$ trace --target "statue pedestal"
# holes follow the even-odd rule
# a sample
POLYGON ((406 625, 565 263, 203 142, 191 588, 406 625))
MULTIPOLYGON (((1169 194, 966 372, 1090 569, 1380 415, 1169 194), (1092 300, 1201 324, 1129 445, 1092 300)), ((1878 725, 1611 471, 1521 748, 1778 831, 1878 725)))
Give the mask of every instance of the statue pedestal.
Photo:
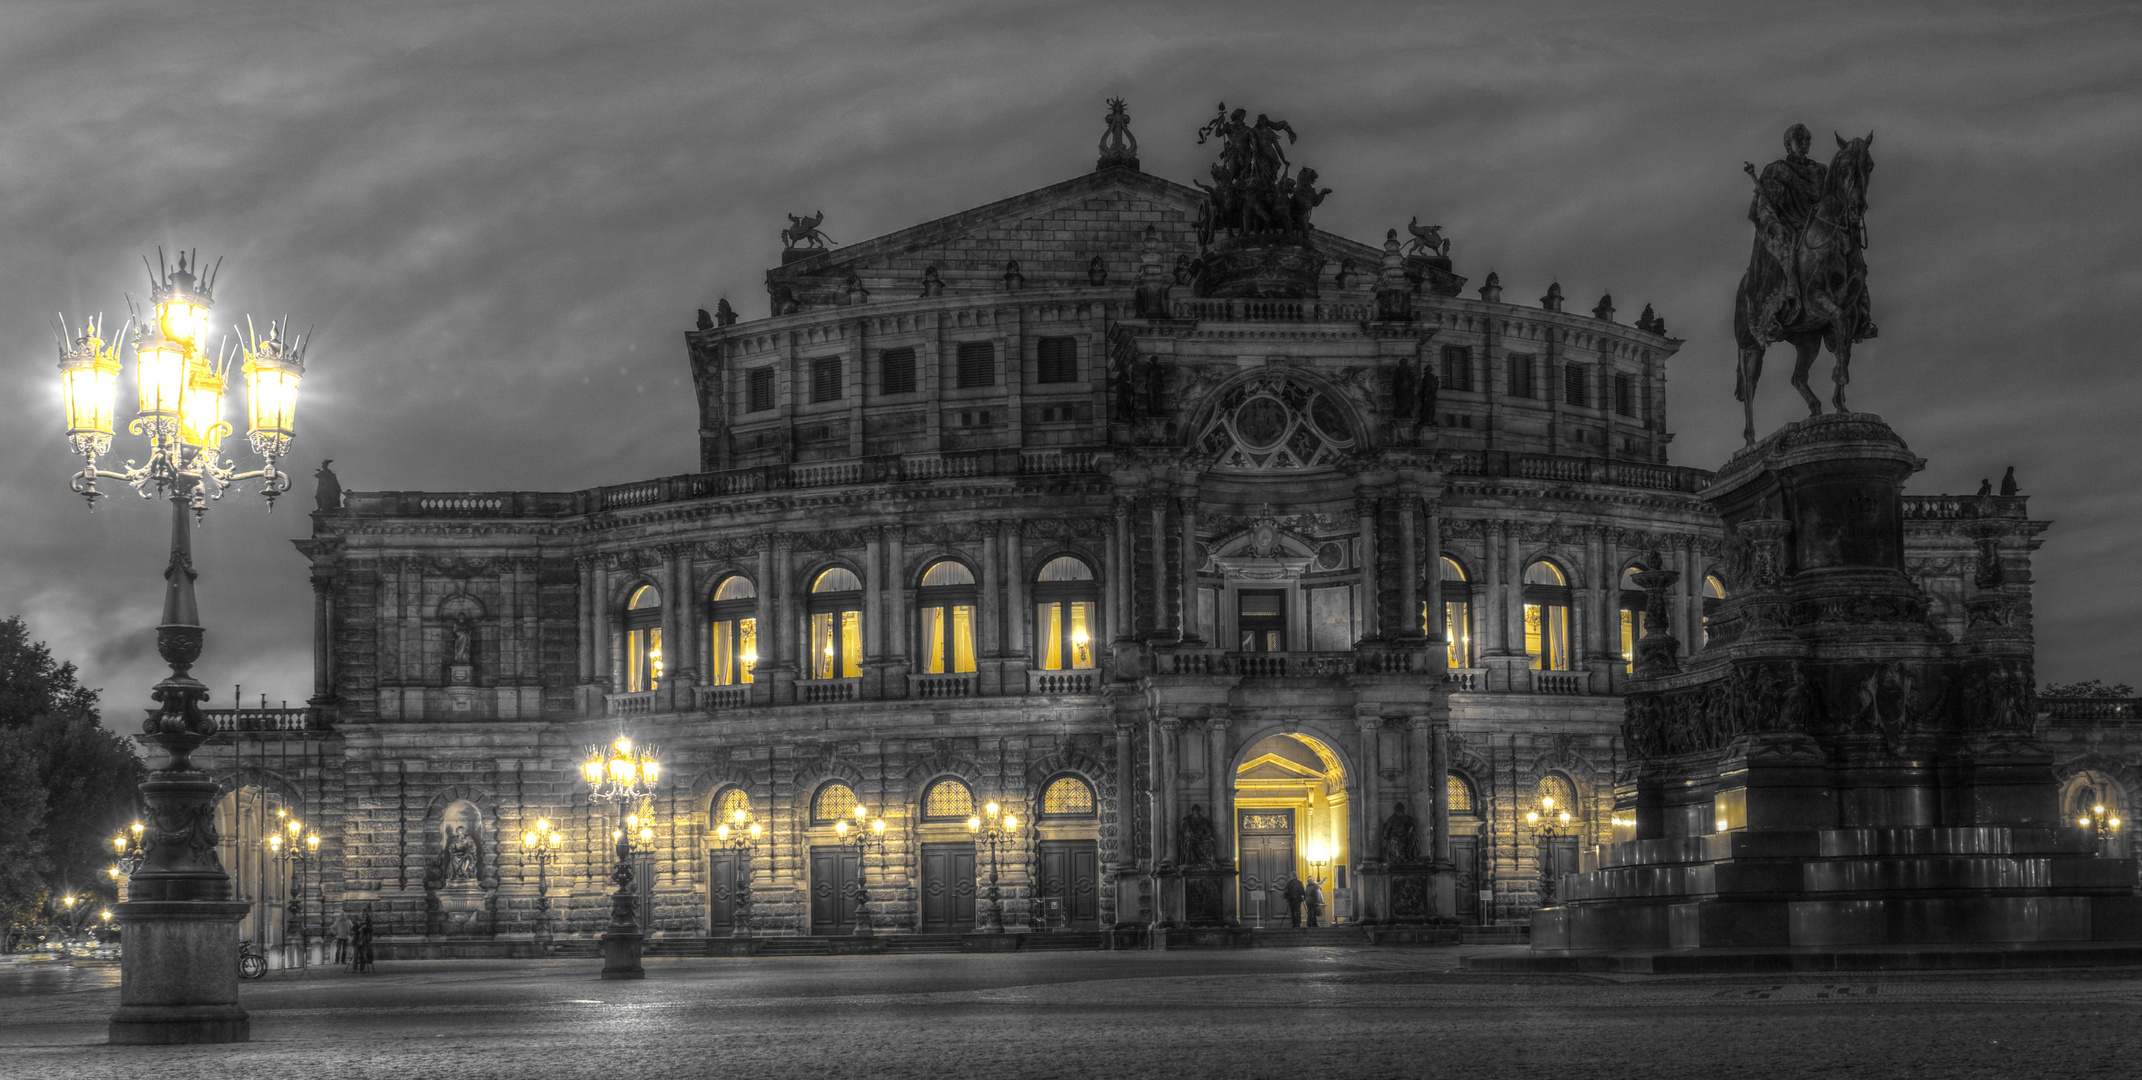
POLYGON ((441 887, 435 894, 442 921, 442 931, 449 936, 472 936, 482 930, 482 916, 489 908, 489 895, 474 881, 464 881, 441 887))
POLYGON ((115 905, 114 916, 123 933, 120 1005, 108 1023, 109 1044, 142 1045, 249 1042, 249 1016, 238 1004, 237 925, 252 908, 244 902, 196 900, 159 901, 137 900, 115 905))

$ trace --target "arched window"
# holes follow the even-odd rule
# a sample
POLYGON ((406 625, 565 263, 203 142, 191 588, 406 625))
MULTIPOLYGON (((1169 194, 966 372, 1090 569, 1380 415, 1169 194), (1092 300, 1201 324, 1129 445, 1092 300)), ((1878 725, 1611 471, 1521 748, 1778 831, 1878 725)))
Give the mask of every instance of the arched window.
POLYGON ((933 674, 972 672, 976 670, 974 625, 977 600, 976 582, 972 571, 956 560, 944 559, 933 563, 924 571, 917 597, 923 672, 933 674))
POLYGON ((1081 777, 1065 775, 1052 780, 1044 790, 1041 816, 1045 818, 1070 817, 1093 817, 1096 813, 1096 799, 1092 786, 1081 777))
MULTIPOLYGON (((1452 668, 1467 668, 1472 666, 1470 610, 1471 586, 1464 570, 1456 561, 1446 556, 1440 560, 1440 577, 1435 595, 1439 595, 1443 621, 1443 634, 1446 644, 1448 666, 1452 668)), ((1433 599, 1422 599, 1422 633, 1432 635, 1433 599)))
POLYGON ((1570 670, 1571 590, 1562 571, 1552 563, 1540 559, 1527 565, 1522 576, 1525 646, 1532 668, 1536 670, 1570 670))
POLYGON ((731 786, 722 792, 713 803, 712 826, 724 824, 736 825, 741 821, 749 821, 750 802, 747 793, 740 787, 731 786), (738 817, 739 811, 743 814, 742 819, 738 817))
POLYGON ((808 600, 807 635, 810 651, 809 668, 812 679, 859 678, 862 648, 861 582, 853 572, 844 568, 834 567, 819 574, 812 583, 808 600))
POLYGON ((1579 816, 1573 786, 1568 779, 1558 773, 1549 773, 1541 778, 1538 785, 1538 801, 1543 808, 1549 807, 1557 813, 1567 810, 1573 817, 1579 816), (1548 798, 1553 800, 1552 804, 1547 803, 1548 798))
POLYGON ((1701 607, 1704 626, 1704 642, 1708 644, 1709 634, 1709 622, 1726 597, 1726 592, 1722 581, 1716 575, 1706 575, 1703 580, 1703 586, 1701 592, 1701 607))
POLYGON ((948 821, 963 822, 974 814, 974 801, 971 789, 959 779, 946 778, 936 781, 926 789, 923 800, 923 820, 930 822, 948 821))
POLYGON ((1095 667, 1093 637, 1098 631, 1098 588, 1093 571, 1082 559, 1061 555, 1043 565, 1032 584, 1036 609, 1036 646, 1038 665, 1043 670, 1088 669, 1095 667))
POLYGON ((830 825, 837 821, 848 819, 857 803, 856 794, 847 784, 835 781, 823 785, 814 796, 811 803, 811 824, 816 825, 830 825))
POLYGON ((711 685, 751 684, 757 660, 757 616, 756 591, 752 582, 740 574, 723 578, 715 589, 710 607, 711 617, 711 685))
POLYGON ((1445 789, 1449 813, 1453 815, 1478 816, 1477 806, 1472 785, 1463 775, 1450 771, 1446 774, 1445 789))
POLYGON ((1647 569, 1639 564, 1631 564, 1621 573, 1619 585, 1620 631, 1620 653, 1626 671, 1632 671, 1636 644, 1645 632, 1646 593, 1634 582, 1635 575, 1647 569))
POLYGON ((650 585, 643 585, 633 591, 628 601, 624 622, 626 637, 626 692, 633 693, 657 689, 664 672, 662 630, 662 600, 658 589, 650 585))

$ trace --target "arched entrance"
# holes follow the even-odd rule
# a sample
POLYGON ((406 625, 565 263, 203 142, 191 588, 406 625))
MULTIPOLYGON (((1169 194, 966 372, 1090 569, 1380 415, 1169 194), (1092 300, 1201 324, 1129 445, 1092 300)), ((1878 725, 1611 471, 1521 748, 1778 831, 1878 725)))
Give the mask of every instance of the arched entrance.
POLYGON ((1281 893, 1290 878, 1321 881, 1326 923, 1351 914, 1350 905, 1341 905, 1340 898, 1350 896, 1350 810, 1345 771, 1334 749, 1315 737, 1299 733, 1280 733, 1261 738, 1244 750, 1235 771, 1233 808, 1237 858, 1240 919, 1245 926, 1287 926, 1288 912, 1281 893))

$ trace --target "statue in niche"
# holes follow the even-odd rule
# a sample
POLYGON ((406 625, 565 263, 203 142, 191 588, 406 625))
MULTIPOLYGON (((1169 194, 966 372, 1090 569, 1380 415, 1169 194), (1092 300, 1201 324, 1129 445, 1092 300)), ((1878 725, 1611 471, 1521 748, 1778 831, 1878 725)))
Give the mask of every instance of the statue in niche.
POLYGON ((1439 379, 1430 362, 1425 357, 1421 360, 1416 391, 1416 417, 1421 421, 1432 424, 1436 422, 1439 387, 1439 379))
POLYGON ((1390 816, 1383 822, 1381 832, 1381 858, 1386 865, 1405 865, 1417 861, 1417 821, 1407 810, 1405 802, 1396 802, 1390 816))
POLYGON ((478 844, 466 825, 457 825, 453 827, 453 834, 442 847, 440 870, 441 879, 448 884, 474 881, 479 877, 480 854, 478 844))
POLYGON ((450 649, 451 663, 455 666, 468 666, 472 664, 474 629, 472 620, 465 617, 456 621, 453 628, 450 649))
POLYGON ((1190 866, 1213 866, 1218 860, 1218 844, 1212 820, 1204 814, 1201 804, 1194 804, 1182 824, 1182 848, 1183 864, 1190 866))
POLYGON ((1090 285, 1098 286, 1105 285, 1107 281, 1107 269, 1105 261, 1101 255, 1097 254, 1090 260, 1087 270, 1090 285))
POLYGON ((330 468, 333 459, 323 459, 322 463, 315 473, 317 482, 316 493, 316 512, 331 512, 341 509, 343 500, 342 488, 336 475, 330 468))
POLYGON ((1128 355, 1120 353, 1111 361, 1111 376, 1114 382, 1116 419, 1122 421, 1135 419, 1137 412, 1137 393, 1134 363, 1128 355))

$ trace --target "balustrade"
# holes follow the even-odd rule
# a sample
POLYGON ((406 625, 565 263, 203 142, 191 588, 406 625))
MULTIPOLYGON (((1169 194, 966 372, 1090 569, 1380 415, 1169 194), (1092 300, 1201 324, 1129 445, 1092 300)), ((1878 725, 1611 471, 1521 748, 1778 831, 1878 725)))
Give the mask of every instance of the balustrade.
POLYGON ((739 709, 750 705, 752 687, 748 684, 715 686, 693 686, 694 706, 704 711, 739 709))
POLYGON ((803 704, 835 703, 858 700, 861 679, 855 678, 817 680, 796 680, 795 685, 797 702, 803 704))
POLYGON ((1068 694, 1090 694, 1099 692, 1100 684, 1098 671, 1091 669, 1065 670, 1052 670, 1028 669, 1027 674, 1027 693, 1032 694, 1063 695, 1068 694))
POLYGON ((1589 671, 1564 671, 1536 670, 1531 673, 1533 677, 1533 692, 1542 694, 1583 695, 1589 693, 1589 671))
POLYGON ((912 674, 908 676, 910 698, 927 700, 975 697, 978 693, 978 679, 976 673, 956 673, 952 674, 912 674))
POLYGON ((647 715, 653 711, 654 691, 637 692, 605 695, 606 715, 613 717, 626 717, 647 715))

